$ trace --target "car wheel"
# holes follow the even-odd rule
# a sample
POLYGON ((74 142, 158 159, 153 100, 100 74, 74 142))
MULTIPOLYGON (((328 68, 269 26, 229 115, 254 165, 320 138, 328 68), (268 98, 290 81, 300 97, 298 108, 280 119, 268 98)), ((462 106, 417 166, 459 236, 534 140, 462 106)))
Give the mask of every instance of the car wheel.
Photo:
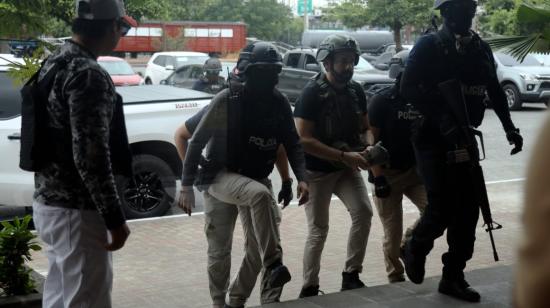
POLYGON ((147 77, 145 80, 145 84, 148 85, 152 85, 152 83, 151 79, 147 77))
POLYGON ((506 97, 508 106, 510 110, 520 110, 522 106, 522 103, 519 94, 519 92, 516 86, 512 84, 507 84, 503 86, 503 87, 506 97))
POLYGON ((165 214, 171 207, 175 193, 176 179, 169 165, 164 161, 156 156, 143 154, 134 156, 133 160, 134 180, 124 177, 117 177, 117 185, 120 193, 123 197, 122 203, 124 212, 128 218, 143 218, 161 216, 165 214))

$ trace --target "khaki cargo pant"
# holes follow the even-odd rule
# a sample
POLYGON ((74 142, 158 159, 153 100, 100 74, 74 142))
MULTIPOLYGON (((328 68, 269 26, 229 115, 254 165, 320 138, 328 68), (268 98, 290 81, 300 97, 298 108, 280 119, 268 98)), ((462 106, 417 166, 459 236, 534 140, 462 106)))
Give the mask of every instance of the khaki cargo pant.
MULTIPOLYGON (((262 251, 271 252, 263 254, 269 260, 267 264, 283 256, 279 241, 278 225, 281 219, 280 211, 273 197, 270 180, 266 179, 260 183, 251 179, 238 174, 221 171, 215 181, 204 194, 205 206, 205 232, 208 244, 208 274, 210 291, 214 307, 223 307, 226 293, 229 294, 229 306, 243 306, 253 289, 258 275, 262 270, 262 251), (245 244, 245 255, 236 276, 230 284, 231 251, 233 235, 237 214, 240 216, 244 234, 245 244), (262 250, 258 243, 258 234, 268 239, 262 250), (261 228, 259 232, 255 232, 257 226, 261 228), (254 220, 255 215, 258 220, 254 220)), ((261 303, 266 304, 279 300, 283 288, 267 289, 268 276, 264 271, 262 275, 261 288, 261 303)))
POLYGON ((307 175, 310 192, 309 202, 305 206, 308 228, 308 234, 305 246, 303 260, 303 288, 319 284, 319 276, 321 256, 329 229, 329 208, 333 194, 337 195, 344 204, 350 214, 352 223, 350 228, 347 249, 347 256, 344 268, 344 272, 361 271, 364 258, 373 214, 366 186, 360 172, 347 169, 330 173, 307 171, 307 175))
POLYGON ((388 169, 384 170, 384 174, 391 187, 391 194, 386 198, 378 198, 374 196, 374 191, 373 189, 374 202, 383 226, 384 232, 383 250, 387 274, 389 282, 401 281, 404 277, 404 268, 399 258, 401 245, 412 236, 412 231, 418 222, 418 218, 409 228, 408 227, 403 237, 403 196, 405 196, 413 202, 422 214, 427 204, 427 197, 425 188, 414 167, 405 171, 388 169))

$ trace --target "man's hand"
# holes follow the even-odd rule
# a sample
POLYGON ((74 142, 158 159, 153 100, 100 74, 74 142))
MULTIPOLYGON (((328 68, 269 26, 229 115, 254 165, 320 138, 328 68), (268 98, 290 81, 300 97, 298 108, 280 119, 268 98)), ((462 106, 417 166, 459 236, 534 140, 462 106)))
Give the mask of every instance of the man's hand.
POLYGON ((193 186, 182 186, 178 203, 178 205, 184 212, 190 216, 191 216, 192 210, 195 206, 195 198, 193 188, 193 186))
POLYGON ((379 198, 386 198, 390 195, 391 191, 391 187, 384 176, 378 176, 376 177, 375 177, 373 182, 375 186, 375 196, 379 198))
POLYGON ((105 247, 108 251, 115 251, 123 247, 126 241, 130 234, 131 233, 129 228, 125 222, 124 224, 114 229, 107 231, 110 233, 111 237, 111 242, 106 244, 105 247))
POLYGON ((363 155, 364 152, 342 152, 341 161, 349 167, 355 170, 360 171, 361 169, 365 170, 369 168, 369 166, 366 160, 363 155))
POLYGON ((278 203, 279 203, 283 202, 283 210, 286 206, 290 205, 289 204, 293 198, 292 184, 293 180, 289 178, 289 179, 283 181, 282 184, 281 189, 278 194, 278 203))
POLYGON ((521 151, 522 151, 523 143, 523 139, 521 135, 520 134, 519 129, 514 129, 506 132, 506 137, 509 142, 510 145, 514 145, 514 148, 512 149, 510 154, 513 155, 521 151))
POLYGON ((305 204, 309 199, 309 188, 307 183, 303 181, 301 181, 298 183, 297 190, 298 204, 299 206, 305 204))

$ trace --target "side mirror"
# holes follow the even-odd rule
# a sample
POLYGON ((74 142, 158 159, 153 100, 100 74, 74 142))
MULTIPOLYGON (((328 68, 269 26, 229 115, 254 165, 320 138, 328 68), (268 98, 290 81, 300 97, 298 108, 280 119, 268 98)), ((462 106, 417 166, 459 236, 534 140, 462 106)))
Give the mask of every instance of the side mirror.
POLYGON ((375 66, 376 69, 385 71, 388 70, 389 70, 389 65, 385 63, 377 63, 375 66))
POLYGON ((174 66, 172 65, 167 65, 165 68, 165 70, 174 70, 174 66))
POLYGON ((143 73, 141 72, 137 72, 138 75, 143 78, 143 73))
POLYGON ((309 71, 313 71, 318 72, 320 71, 320 67, 319 64, 306 64, 306 65, 305 69, 309 71))
POLYGON ((165 79, 160 81, 160 85, 168 85, 169 84, 167 80, 165 79))

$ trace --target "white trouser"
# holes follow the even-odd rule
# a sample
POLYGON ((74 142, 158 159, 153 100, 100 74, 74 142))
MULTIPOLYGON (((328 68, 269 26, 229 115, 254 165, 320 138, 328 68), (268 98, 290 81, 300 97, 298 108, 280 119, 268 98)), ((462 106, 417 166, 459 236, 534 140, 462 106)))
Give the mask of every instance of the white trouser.
POLYGON ((110 308, 113 275, 112 270, 112 255, 105 248, 109 236, 103 220, 98 211, 71 209, 44 205, 35 201, 33 205, 33 218, 36 229, 41 239, 47 246, 46 252, 48 259, 48 274, 44 285, 43 302, 43 308, 96 308, 110 308))

